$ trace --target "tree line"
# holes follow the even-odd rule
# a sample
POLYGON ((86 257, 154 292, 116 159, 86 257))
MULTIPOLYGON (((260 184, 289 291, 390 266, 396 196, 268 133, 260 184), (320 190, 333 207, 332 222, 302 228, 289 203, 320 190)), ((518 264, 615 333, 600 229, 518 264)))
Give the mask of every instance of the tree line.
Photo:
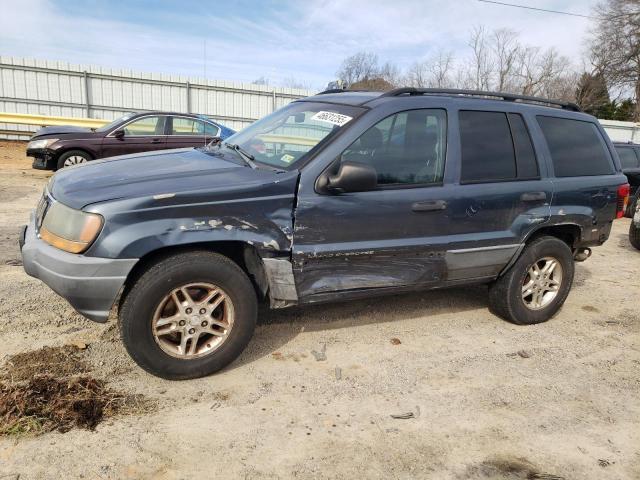
POLYGON ((457 58, 452 51, 440 49, 425 59, 415 62, 403 71, 391 62, 381 63, 376 53, 363 51, 350 56, 343 61, 337 73, 338 83, 342 88, 384 90, 400 86, 468 89, 498 91, 566 100, 577 103, 584 111, 605 119, 640 121, 640 6, 640 0, 605 0, 595 7, 593 15, 595 19, 585 54, 580 66, 553 48, 544 49, 522 43, 517 32, 507 29, 489 30, 482 26, 474 28, 469 34, 467 54, 457 58))

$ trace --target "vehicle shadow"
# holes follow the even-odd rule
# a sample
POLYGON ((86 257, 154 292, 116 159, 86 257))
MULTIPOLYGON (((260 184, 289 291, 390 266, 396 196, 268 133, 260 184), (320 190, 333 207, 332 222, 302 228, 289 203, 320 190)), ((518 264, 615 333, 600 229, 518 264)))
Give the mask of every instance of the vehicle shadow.
POLYGON ((482 285, 425 291, 396 295, 380 296, 362 300, 302 306, 279 310, 262 309, 259 314, 258 326, 250 344, 240 357, 228 368, 231 370, 276 352, 303 331, 324 331, 361 326, 376 323, 396 322, 411 318, 448 313, 459 313, 487 307, 487 287, 482 285))

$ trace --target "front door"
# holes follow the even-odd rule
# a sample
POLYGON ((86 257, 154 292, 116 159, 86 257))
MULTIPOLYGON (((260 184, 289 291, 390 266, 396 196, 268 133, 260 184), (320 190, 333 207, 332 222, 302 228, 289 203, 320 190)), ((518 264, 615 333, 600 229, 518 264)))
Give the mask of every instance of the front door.
POLYGON ((168 117, 164 116, 149 115, 136 119, 110 133, 103 139, 101 155, 101 158, 134 153, 149 151, 166 149, 165 121, 168 117), (122 135, 115 132, 122 132, 122 135))
POLYGON ((378 187, 370 191, 327 194, 301 188, 295 213, 293 257, 297 291, 301 301, 312 301, 314 296, 339 291, 354 291, 375 288, 399 288, 417 285, 435 285, 446 277, 445 250, 449 223, 446 199, 452 196, 451 188, 443 185, 447 140, 447 115, 444 109, 418 109, 392 114, 368 129, 343 152, 330 168, 338 168, 340 162, 348 161, 365 163, 377 169, 378 187))

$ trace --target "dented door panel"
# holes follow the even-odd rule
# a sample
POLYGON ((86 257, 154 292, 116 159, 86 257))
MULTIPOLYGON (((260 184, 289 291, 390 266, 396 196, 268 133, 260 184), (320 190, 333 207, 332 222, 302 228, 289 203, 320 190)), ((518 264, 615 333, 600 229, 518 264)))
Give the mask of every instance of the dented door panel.
POLYGON ((414 211, 412 207, 417 202, 435 201, 448 195, 449 187, 430 187, 395 189, 337 195, 321 195, 311 191, 309 195, 300 195, 298 199, 294 235, 293 259, 299 295, 302 297, 334 291, 414 285, 436 285, 446 277, 445 253, 447 248, 446 238, 448 221, 446 209, 421 212, 414 211))

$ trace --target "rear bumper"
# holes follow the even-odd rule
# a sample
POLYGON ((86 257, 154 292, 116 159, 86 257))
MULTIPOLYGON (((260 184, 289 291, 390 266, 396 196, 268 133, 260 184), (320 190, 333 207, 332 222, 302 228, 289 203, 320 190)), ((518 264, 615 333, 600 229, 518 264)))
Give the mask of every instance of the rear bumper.
POLYGON ((20 240, 24 271, 30 276, 40 279, 54 291, 68 301, 74 309, 87 318, 100 323, 106 322, 113 304, 129 273, 138 259, 114 259, 90 257, 68 253, 51 246, 40 239, 36 234, 34 215, 32 214, 30 224, 22 229, 20 240))

